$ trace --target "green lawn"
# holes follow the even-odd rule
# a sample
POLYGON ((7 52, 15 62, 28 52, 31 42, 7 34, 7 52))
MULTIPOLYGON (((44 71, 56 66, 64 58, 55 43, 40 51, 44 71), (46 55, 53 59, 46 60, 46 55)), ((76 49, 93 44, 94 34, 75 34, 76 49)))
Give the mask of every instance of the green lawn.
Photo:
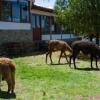
MULTIPOLYGON (((57 64, 58 59, 58 55, 54 53, 56 56, 53 55, 54 66, 49 64, 50 62, 48 58, 48 64, 45 64, 45 56, 43 53, 42 55, 30 56, 14 58, 13 59, 16 63, 17 64, 16 77, 16 89, 15 87, 16 98, 9 98, 12 100, 12 99, 21 100, 100 100, 100 74, 99 70, 89 70, 90 66, 90 62, 88 60, 84 61, 80 60, 76 63, 79 69, 72 69, 67 65, 69 64, 64 64, 66 61, 64 57, 61 61, 62 64, 58 65, 57 64)), ((2 90, 6 91, 7 86, 5 82, 3 82, 2 90)), ((4 100, 4 98, 1 98, 0 100, 4 100)), ((95 68, 95 64, 94 62, 94 66, 95 68)), ((98 65, 100 66, 99 62, 98 65)), ((73 65, 72 66, 73 68, 73 65)))

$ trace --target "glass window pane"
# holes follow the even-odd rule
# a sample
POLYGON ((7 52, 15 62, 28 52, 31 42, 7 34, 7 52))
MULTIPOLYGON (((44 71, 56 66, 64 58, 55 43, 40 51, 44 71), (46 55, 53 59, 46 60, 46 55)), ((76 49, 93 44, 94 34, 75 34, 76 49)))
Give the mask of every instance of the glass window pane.
POLYGON ((41 16, 41 28, 44 28, 45 27, 45 23, 44 16, 41 16))
POLYGON ((32 18, 32 26, 34 29, 36 25, 35 21, 36 23, 35 19, 36 21, 36 17, 33 13, 32 18))
POLYGON ((41 16, 37 15, 37 27, 40 28, 40 17, 41 16))
POLYGON ((45 34, 45 23, 44 16, 41 16, 41 28, 42 34, 45 34))
POLYGON ((3 2, 1 9, 1 15, 0 13, 1 17, 0 15, 0 20, 7 21, 11 21, 11 6, 10 2, 4 1, 3 2))
POLYGON ((30 17, 29 12, 29 8, 28 4, 29 4, 27 0, 20 0, 18 3, 16 0, 12 0, 8 1, 9 0, 5 1, 2 1, 3 5, 2 3, 2 6, 0 6, 0 20, 6 21, 21 22, 29 22, 29 15, 30 17))
POLYGON ((12 20, 16 22, 20 22, 20 5, 18 3, 14 2, 13 4, 12 2, 12 20))
POLYGON ((46 16, 45 19, 45 33, 48 34, 50 33, 50 17, 46 16))
POLYGON ((29 22, 29 13, 28 6, 26 5, 22 5, 21 8, 21 21, 24 22, 29 22))

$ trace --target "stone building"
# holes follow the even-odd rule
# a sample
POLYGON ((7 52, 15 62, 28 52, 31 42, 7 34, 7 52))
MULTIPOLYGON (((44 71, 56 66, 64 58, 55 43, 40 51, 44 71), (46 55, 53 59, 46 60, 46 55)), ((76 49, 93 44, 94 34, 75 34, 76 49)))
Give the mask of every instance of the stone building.
POLYGON ((17 56, 17 54, 22 53, 33 51, 39 49, 39 48, 42 44, 41 45, 42 41, 44 45, 44 41, 47 41, 51 39, 64 39, 69 38, 74 36, 69 34, 62 34, 63 29, 64 28, 56 24, 54 20, 54 16, 53 9, 46 8, 35 5, 34 4, 35 0, 0 0, 0 46, 1 44, 0 48, 1 48, 0 50, 7 51, 7 55, 9 51, 12 55, 13 55, 15 52, 17 56))

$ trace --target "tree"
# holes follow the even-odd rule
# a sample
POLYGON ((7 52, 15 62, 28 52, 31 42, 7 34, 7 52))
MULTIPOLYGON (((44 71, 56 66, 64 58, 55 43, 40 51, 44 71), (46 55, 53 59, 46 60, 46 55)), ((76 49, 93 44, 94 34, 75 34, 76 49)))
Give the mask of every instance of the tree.
POLYGON ((68 2, 67 0, 56 0, 55 8, 53 9, 55 9, 54 13, 55 11, 56 22, 62 25, 62 23, 65 27, 66 25, 65 26, 66 22, 67 21, 69 20, 66 20, 66 15, 69 15, 65 13, 68 13, 64 11, 66 11, 66 9, 68 2))
MULTIPOLYGON (((56 13, 57 14, 55 15, 60 17, 60 12, 62 16, 63 15, 64 22, 63 22, 65 26, 65 27, 70 28, 71 31, 75 33, 93 35, 93 33, 96 37, 96 43, 99 44, 99 40, 100 24, 100 0, 63 0, 63 1, 67 1, 67 5, 65 2, 64 8, 64 10, 62 5, 60 8, 62 8, 61 13, 59 10, 59 9, 55 9, 55 11, 58 12, 59 11, 59 15, 58 13, 56 13)), ((56 8, 60 3, 61 1, 59 0, 57 0, 55 7, 56 8), (57 3, 58 1, 59 3, 57 3)), ((59 18, 59 19, 63 21, 62 18, 59 18)))

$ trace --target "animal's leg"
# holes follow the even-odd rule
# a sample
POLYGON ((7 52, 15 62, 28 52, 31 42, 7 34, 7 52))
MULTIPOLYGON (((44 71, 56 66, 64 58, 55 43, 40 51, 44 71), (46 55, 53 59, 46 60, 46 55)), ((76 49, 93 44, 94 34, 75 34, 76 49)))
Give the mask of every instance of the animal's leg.
POLYGON ((12 89, 12 83, 11 74, 11 70, 7 69, 7 72, 5 72, 4 71, 3 76, 7 83, 8 87, 8 92, 9 94, 12 89))
POLYGON ((69 63, 69 61, 68 61, 66 53, 64 51, 64 54, 66 58, 67 63, 69 63))
POLYGON ((47 63, 47 59, 49 52, 47 52, 46 55, 46 65, 47 63))
POLYGON ((73 52, 73 59, 74 67, 76 70, 76 65, 75 61, 77 56, 79 53, 78 49, 77 51, 73 52))
POLYGON ((71 60, 73 56, 72 54, 70 57, 69 64, 70 68, 71 66, 71 60))
POLYGON ((74 68, 76 69, 76 63, 75 62, 76 56, 73 57, 74 68))
POLYGON ((7 80, 8 88, 8 92, 9 94, 12 89, 12 83, 11 76, 10 74, 8 78, 7 76, 6 82, 7 80))
POLYGON ((53 63, 52 58, 52 52, 50 52, 49 55, 51 63, 52 64, 53 63))
POLYGON ((98 63, 97 65, 98 60, 96 56, 95 55, 96 65, 97 70, 98 68, 98 63))
POLYGON ((89 56, 91 57, 91 70, 93 68, 92 64, 93 60, 93 55, 89 56))
POLYGON ((60 64, 60 60, 62 56, 63 52, 64 51, 61 51, 58 63, 60 64))
POLYGON ((15 83, 15 71, 11 73, 12 83, 12 88, 11 92, 14 93, 15 83))
POLYGON ((8 88, 8 92, 9 94, 12 89, 12 83, 10 79, 7 80, 8 88))

